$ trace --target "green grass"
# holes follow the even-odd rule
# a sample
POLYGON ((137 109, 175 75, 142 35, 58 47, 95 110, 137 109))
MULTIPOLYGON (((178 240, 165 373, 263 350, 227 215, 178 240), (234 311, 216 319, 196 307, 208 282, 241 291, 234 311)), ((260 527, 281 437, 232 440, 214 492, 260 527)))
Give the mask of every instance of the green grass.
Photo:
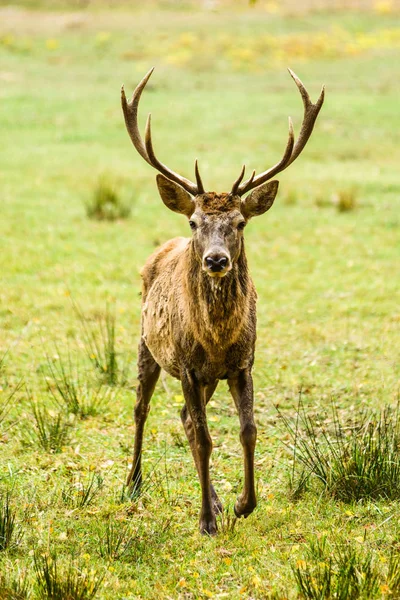
POLYGON ((16 522, 16 512, 12 505, 12 497, 11 493, 7 491, 0 499, 0 552, 15 548, 20 542, 22 537, 22 533, 16 522))
POLYGON ((110 180, 110 177, 103 173, 95 184, 90 199, 85 202, 87 216, 92 219, 113 221, 129 217, 131 210, 131 205, 123 196, 123 192, 121 191, 122 183, 110 180))
POLYGON ((292 490, 293 498, 299 498, 309 484, 315 483, 336 499, 349 503, 371 499, 384 498, 390 500, 400 500, 400 425, 399 406, 394 410, 387 408, 380 414, 356 413, 351 422, 341 422, 335 406, 323 417, 310 413, 299 403, 294 425, 287 417, 283 416, 285 426, 290 435, 293 452, 293 470, 290 482, 292 490))
POLYGON ((1 138, 0 297, 0 498, 12 491, 12 512, 23 536, 0 553, 0 594, 11 597, 60 597, 66 588, 89 592, 104 575, 95 598, 280 598, 308 597, 299 584, 314 585, 315 573, 335 590, 350 578, 354 589, 361 589, 360 570, 369 562, 378 599, 398 595, 399 500, 394 496, 357 492, 357 501, 345 502, 313 484, 294 502, 289 483, 293 467, 290 435, 283 425, 274 405, 294 423, 301 389, 304 413, 317 432, 333 433, 332 401, 343 426, 363 423, 364 416, 394 408, 398 401, 400 368, 399 237, 399 24, 397 5, 343 11, 326 2, 302 12, 295 2, 243 4, 222 2, 213 10, 196 8, 194 3, 151 2, 151 8, 122 5, 112 11, 100 1, 82 11, 62 13, 63 4, 31 1, 34 11, 0 8, 0 134, 1 138), (234 520, 233 505, 243 479, 238 419, 223 381, 207 411, 214 444, 212 476, 226 511, 219 521, 220 534, 212 540, 197 534, 200 488, 178 414, 184 401, 177 381, 161 379, 154 396, 144 441, 144 494, 130 502, 124 486, 132 454, 136 347, 140 329, 140 267, 157 245, 176 235, 190 235, 186 220, 166 210, 157 193, 154 173, 134 151, 124 125, 120 102, 120 85, 129 93, 152 65, 157 67, 142 99, 140 122, 152 111, 154 144, 161 161, 192 179, 197 156, 206 188, 228 191, 243 163, 259 172, 280 159, 287 137, 287 115, 291 115, 298 134, 302 113, 301 99, 285 68, 289 65, 302 79, 314 100, 325 82, 327 99, 305 153, 280 178, 280 191, 272 210, 246 227, 246 249, 258 294, 258 337, 254 379, 259 438, 255 456, 259 507, 248 520, 234 520), (131 216, 112 222, 87 219, 85 204, 105 171, 133 197, 131 216), (80 411, 79 399, 100 383, 109 391, 101 410, 80 411), (334 555, 328 570, 310 549, 322 537, 334 555), (77 418, 73 418, 60 390, 78 400, 77 418), (341 557, 353 557, 353 573, 341 575, 341 557), (59 439, 64 421, 69 439, 59 439), (23 379, 30 393, 17 389, 23 379))
POLYGON ((71 561, 64 570, 60 569, 59 561, 56 555, 50 556, 37 554, 35 557, 35 567, 37 579, 38 598, 56 600, 90 600, 96 596, 103 580, 104 574, 99 574, 94 571, 88 573, 87 569, 81 569, 71 561))

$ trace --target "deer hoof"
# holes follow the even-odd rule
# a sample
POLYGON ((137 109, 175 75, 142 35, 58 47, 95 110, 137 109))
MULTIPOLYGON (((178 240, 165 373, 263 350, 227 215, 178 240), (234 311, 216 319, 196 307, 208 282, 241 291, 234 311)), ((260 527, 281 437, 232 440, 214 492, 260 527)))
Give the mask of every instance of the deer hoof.
POLYGON ((217 534, 217 526, 215 518, 213 519, 201 519, 200 522, 200 532, 202 535, 206 535, 213 536, 217 534))
POLYGON ((239 497, 237 501, 234 506, 234 512, 236 517, 238 518, 242 517, 246 518, 252 513, 256 506, 256 501, 249 501, 245 502, 239 497))

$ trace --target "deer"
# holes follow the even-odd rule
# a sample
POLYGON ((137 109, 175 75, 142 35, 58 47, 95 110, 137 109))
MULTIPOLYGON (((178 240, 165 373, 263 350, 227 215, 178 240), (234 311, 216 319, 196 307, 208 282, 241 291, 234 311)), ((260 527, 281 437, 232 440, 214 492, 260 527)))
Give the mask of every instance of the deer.
POLYGON ((207 192, 201 179, 197 158, 194 165, 195 182, 189 180, 170 169, 157 158, 153 146, 151 128, 151 113, 147 119, 144 142, 138 127, 138 106, 143 91, 153 72, 154 66, 138 84, 128 102, 122 85, 121 102, 127 130, 134 146, 142 158, 157 171, 156 181, 161 199, 168 209, 186 217, 192 233, 191 237, 177 237, 166 242, 148 258, 141 272, 142 288, 141 334, 138 351, 138 381, 134 412, 135 430, 133 460, 126 484, 131 491, 139 494, 142 484, 142 448, 145 424, 150 408, 150 403, 161 369, 180 381, 185 402, 180 415, 193 457, 201 488, 200 533, 212 536, 217 533, 217 515, 222 512, 222 504, 210 479, 210 459, 213 445, 207 423, 206 408, 220 380, 226 380, 238 414, 244 465, 243 490, 237 498, 234 508, 235 517, 248 517, 257 505, 254 474, 254 458, 257 434, 254 412, 252 369, 255 355, 256 331, 256 290, 249 273, 244 244, 244 229, 250 220, 267 212, 274 202, 280 183, 272 178, 293 163, 307 144, 324 100, 324 86, 316 103, 312 103, 304 85, 292 70, 288 69, 301 95, 304 111, 300 132, 296 141, 290 116, 288 140, 281 161, 257 176, 255 169, 245 181, 245 165, 228 193, 207 192))

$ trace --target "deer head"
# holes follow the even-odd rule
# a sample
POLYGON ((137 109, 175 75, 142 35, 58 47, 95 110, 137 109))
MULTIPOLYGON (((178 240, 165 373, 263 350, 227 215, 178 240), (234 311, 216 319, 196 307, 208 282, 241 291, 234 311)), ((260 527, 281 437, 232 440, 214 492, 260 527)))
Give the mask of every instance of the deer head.
POLYGON ((271 207, 277 194, 279 182, 275 180, 270 181, 274 176, 288 167, 301 153, 311 135, 315 122, 324 100, 324 87, 321 92, 317 102, 313 104, 304 86, 298 77, 289 68, 289 73, 295 82, 301 95, 304 107, 303 121, 297 141, 295 142, 292 120, 289 116, 289 133, 285 151, 281 160, 272 167, 256 176, 255 171, 244 181, 245 169, 244 165, 229 193, 218 194, 214 192, 206 192, 201 179, 197 159, 195 163, 195 183, 178 174, 157 159, 153 148, 151 132, 151 114, 147 119, 144 143, 139 131, 137 120, 138 107, 141 95, 154 69, 153 67, 137 86, 130 101, 127 101, 123 86, 121 92, 121 99, 127 130, 136 149, 146 162, 158 170, 157 183, 160 195, 165 205, 173 211, 185 215, 193 232, 193 244, 198 258, 202 265, 203 270, 213 277, 222 277, 230 271, 242 248, 243 229, 250 218, 263 214, 271 207), (246 197, 241 197, 250 192, 246 197))

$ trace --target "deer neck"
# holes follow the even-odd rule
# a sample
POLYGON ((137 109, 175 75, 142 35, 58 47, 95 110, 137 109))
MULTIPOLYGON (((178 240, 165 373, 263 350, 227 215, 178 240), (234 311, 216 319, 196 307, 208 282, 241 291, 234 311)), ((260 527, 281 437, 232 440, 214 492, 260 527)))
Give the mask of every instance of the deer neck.
POLYGON ((211 277, 205 273, 191 243, 188 249, 188 269, 185 268, 187 293, 191 318, 198 337, 202 344, 207 345, 207 343, 217 345, 219 349, 223 346, 228 346, 235 342, 241 330, 241 325, 247 318, 253 294, 250 292, 254 289, 249 275, 245 251, 243 243, 239 257, 233 264, 231 271, 223 278, 211 277))

